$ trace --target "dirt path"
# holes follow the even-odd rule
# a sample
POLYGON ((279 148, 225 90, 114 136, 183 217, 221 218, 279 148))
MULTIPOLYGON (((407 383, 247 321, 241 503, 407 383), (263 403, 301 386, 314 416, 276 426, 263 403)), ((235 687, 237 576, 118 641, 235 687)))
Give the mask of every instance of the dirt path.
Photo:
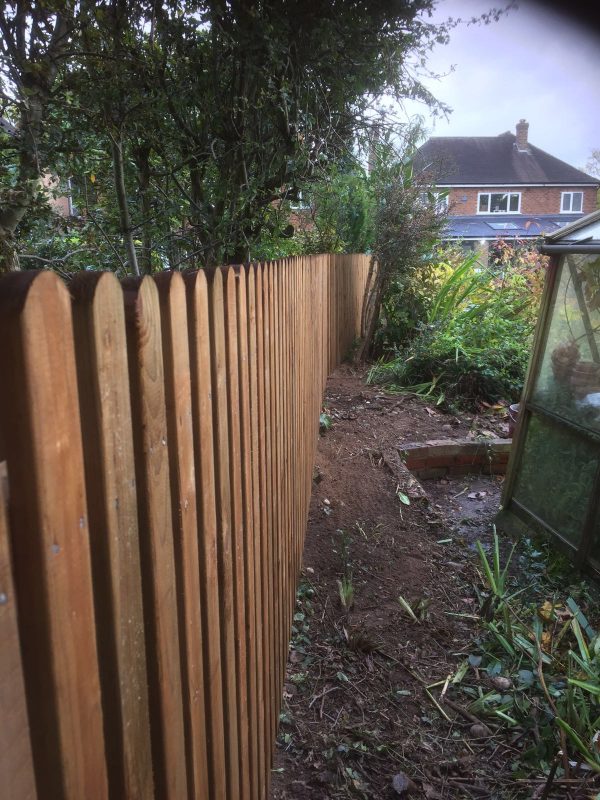
POLYGON ((472 546, 477 538, 489 539, 492 519, 499 502, 500 483, 497 477, 474 476, 426 483, 430 499, 403 504, 397 495, 397 484, 380 455, 385 448, 433 438, 463 438, 480 431, 502 434, 506 426, 484 417, 446 415, 415 398, 388 397, 364 384, 363 378, 344 366, 330 379, 325 402, 334 424, 320 440, 305 550, 303 573, 295 619, 271 798, 275 800, 313 798, 388 798, 405 796, 405 781, 411 780, 410 798, 510 797, 496 789, 496 773, 505 771, 500 744, 492 747, 470 730, 474 723, 448 707, 435 705, 442 686, 428 690, 424 687, 452 675, 465 656, 475 631, 473 583, 477 581, 472 546), (402 597, 414 608, 418 621, 412 619, 397 598, 402 597), (343 608, 342 593, 351 609, 343 608))

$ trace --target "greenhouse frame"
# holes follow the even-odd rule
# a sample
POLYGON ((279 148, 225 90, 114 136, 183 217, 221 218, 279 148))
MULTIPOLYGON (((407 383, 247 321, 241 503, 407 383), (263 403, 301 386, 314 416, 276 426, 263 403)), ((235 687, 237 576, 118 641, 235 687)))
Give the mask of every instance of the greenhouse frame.
POLYGON ((546 238, 540 248, 541 252, 551 256, 529 368, 519 408, 519 419, 515 432, 498 525, 510 531, 529 529, 548 534, 563 547, 578 566, 587 566, 600 574, 600 210, 572 223, 546 238))

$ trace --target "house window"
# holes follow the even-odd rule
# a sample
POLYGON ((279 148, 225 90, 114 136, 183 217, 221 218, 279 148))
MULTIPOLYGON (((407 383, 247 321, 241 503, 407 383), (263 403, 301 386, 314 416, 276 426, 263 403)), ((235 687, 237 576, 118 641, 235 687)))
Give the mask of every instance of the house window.
POLYGON ((293 210, 305 210, 310 208, 310 204, 304 196, 301 190, 297 194, 297 199, 292 200, 290 203, 290 208, 293 210))
POLYGON ((581 212, 583 204, 583 192, 579 191, 580 192, 561 192, 561 213, 574 213, 581 212))
POLYGON ((519 213, 520 209, 520 202, 521 194, 516 192, 512 193, 479 193, 478 198, 478 213, 519 213))

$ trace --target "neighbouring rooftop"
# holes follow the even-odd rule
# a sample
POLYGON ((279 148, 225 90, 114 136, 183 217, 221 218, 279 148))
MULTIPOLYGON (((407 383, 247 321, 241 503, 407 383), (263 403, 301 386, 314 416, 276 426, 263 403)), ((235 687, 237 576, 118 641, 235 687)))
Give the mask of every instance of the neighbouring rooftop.
POLYGON ((528 142, 528 123, 522 120, 516 125, 516 135, 509 131, 496 136, 432 137, 419 148, 415 161, 417 169, 432 172, 437 186, 530 185, 598 185, 600 181, 528 142))
POLYGON ((499 220, 497 214, 484 215, 480 214, 456 217, 450 215, 447 220, 445 238, 466 240, 477 239, 488 239, 494 237, 536 238, 542 235, 554 233, 582 216, 577 214, 571 215, 562 213, 550 215, 533 215, 521 214, 509 215, 503 214, 499 220))

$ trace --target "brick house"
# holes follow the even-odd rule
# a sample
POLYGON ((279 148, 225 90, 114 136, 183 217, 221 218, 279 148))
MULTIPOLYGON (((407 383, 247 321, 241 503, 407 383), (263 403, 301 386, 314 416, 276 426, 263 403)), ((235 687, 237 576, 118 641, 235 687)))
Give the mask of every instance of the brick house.
POLYGON ((544 233, 550 233, 596 209, 599 180, 590 176, 536 147, 528 141, 529 124, 523 119, 516 126, 516 135, 508 131, 497 136, 483 137, 431 137, 417 152, 415 164, 418 169, 431 175, 431 182, 448 197, 442 198, 448 209, 448 220, 444 239, 461 242, 466 249, 486 248, 493 239, 534 239, 544 233))

